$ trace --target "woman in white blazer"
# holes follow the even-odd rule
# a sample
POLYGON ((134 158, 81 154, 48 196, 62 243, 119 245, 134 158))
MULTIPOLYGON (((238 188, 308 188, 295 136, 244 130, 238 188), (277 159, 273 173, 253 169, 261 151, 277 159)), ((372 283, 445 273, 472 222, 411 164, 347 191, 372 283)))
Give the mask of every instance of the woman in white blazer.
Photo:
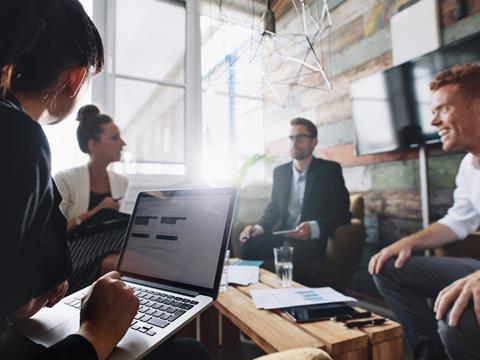
POLYGON ((95 215, 99 216, 107 210, 114 210, 118 211, 121 200, 125 194, 128 186, 128 178, 106 169, 110 163, 120 160, 122 150, 125 144, 120 135, 120 131, 109 116, 102 114, 95 105, 85 105, 78 112, 77 119, 79 123, 77 130, 77 139, 81 150, 90 156, 89 162, 82 166, 70 169, 57 173, 54 178, 63 200, 60 206, 68 221, 68 231, 72 230, 82 223, 95 215))

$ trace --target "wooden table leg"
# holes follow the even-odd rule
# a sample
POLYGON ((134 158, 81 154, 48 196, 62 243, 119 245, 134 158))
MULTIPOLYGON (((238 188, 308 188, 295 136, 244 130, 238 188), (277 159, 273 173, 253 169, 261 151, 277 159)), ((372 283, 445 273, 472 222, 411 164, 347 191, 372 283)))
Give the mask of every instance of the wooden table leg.
POLYGON ((240 344, 240 331, 227 317, 220 315, 219 319, 220 323, 220 342, 221 346, 234 346, 240 344))
POLYGON ((207 348, 210 352, 214 352, 218 350, 219 344, 219 313, 217 309, 212 306, 204 312, 197 318, 199 322, 197 337, 207 348))

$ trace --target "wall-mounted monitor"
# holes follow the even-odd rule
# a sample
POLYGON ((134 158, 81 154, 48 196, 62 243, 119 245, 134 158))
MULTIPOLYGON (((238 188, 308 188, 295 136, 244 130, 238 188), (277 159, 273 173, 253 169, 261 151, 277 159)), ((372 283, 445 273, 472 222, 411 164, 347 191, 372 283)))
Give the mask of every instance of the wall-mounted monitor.
POLYGON ((435 74, 456 64, 469 63, 480 63, 480 32, 468 38, 454 43, 413 60, 394 67, 385 71, 373 74, 352 82, 350 88, 350 94, 355 136, 356 154, 360 155, 384 152, 440 141, 435 129, 430 125, 431 116, 429 83, 435 74))

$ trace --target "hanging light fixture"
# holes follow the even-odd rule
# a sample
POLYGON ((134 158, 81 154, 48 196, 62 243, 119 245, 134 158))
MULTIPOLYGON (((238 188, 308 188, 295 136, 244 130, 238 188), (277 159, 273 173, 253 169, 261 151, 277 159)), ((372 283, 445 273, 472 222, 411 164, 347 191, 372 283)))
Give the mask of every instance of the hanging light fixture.
MULTIPOLYGON (((217 23, 217 30, 226 34, 243 33, 248 38, 240 43, 235 43, 233 34, 226 46, 237 59, 232 65, 239 71, 246 69, 252 73, 256 73, 256 81, 251 77, 239 76, 236 80, 236 85, 252 88, 246 95, 273 101, 282 106, 288 106, 301 88, 332 92, 332 86, 329 74, 330 52, 330 35, 332 24, 327 0, 282 0, 290 2, 294 16, 286 27, 278 28, 277 19, 272 8, 273 0, 204 0, 210 3, 208 17, 217 23), (258 12, 260 4, 264 7, 258 12)), ((210 71, 208 77, 208 87, 221 86, 228 70, 222 62, 210 71)))
POLYGON ((267 0, 267 10, 263 13, 262 18, 263 27, 264 31, 263 32, 263 36, 269 36, 274 37, 276 33, 276 22, 275 15, 272 9, 271 8, 271 4, 272 0, 267 0))

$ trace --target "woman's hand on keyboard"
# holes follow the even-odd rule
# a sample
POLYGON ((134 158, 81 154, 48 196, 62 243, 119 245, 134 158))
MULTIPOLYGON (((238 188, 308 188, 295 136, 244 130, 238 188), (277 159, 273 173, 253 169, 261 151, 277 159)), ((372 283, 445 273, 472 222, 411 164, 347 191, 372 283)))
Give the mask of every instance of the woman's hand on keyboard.
POLYGON ((90 341, 96 350, 99 360, 102 360, 106 358, 122 338, 128 329, 138 309, 139 303, 138 299, 134 294, 131 288, 128 287, 121 281, 119 272, 112 271, 101 277, 95 282, 83 300, 80 315, 80 329, 78 333, 90 341))

